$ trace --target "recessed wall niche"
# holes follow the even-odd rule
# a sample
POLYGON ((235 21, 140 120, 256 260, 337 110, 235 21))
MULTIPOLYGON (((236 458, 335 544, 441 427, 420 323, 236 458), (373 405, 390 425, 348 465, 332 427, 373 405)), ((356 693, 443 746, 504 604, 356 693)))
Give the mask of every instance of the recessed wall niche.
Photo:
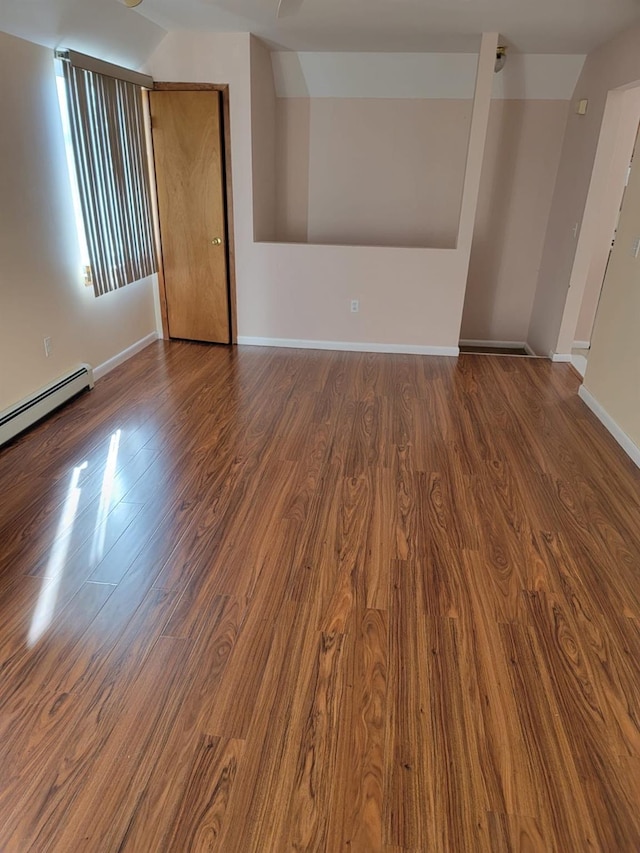
MULTIPOLYGON (((269 237, 256 234, 256 238, 292 243, 450 249, 456 246, 472 111, 477 59, 477 54, 312 54, 272 53, 274 84, 271 125, 274 141, 275 181, 253 179, 255 200, 264 210, 264 193, 273 187, 273 223, 269 237)), ((263 119, 268 118, 264 100, 258 108, 263 119)), ((265 95, 264 78, 260 84, 262 99, 265 95)))

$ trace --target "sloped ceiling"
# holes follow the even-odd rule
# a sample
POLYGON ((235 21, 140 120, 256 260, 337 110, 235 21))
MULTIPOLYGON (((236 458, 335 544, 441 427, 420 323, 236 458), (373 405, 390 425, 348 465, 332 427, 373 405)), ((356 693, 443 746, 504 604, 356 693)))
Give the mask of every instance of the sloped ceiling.
POLYGON ((170 29, 208 29, 250 31, 276 46, 296 51, 477 52, 479 34, 490 30, 502 33, 515 50, 526 53, 585 54, 626 27, 640 21, 640 0, 283 0, 283 5, 296 13, 277 19, 278 0, 144 0, 138 12, 170 29))
POLYGON ((134 68, 140 68, 166 34, 166 30, 153 21, 134 13, 117 0, 0 0, 0 30, 45 46, 71 48, 119 64, 134 68))
POLYGON ((640 0, 282 0, 296 13, 277 19, 278 0, 145 0, 135 9, 126 8, 120 0, 0 0, 0 30, 52 47, 66 46, 133 67, 141 67, 168 30, 186 29, 252 32, 276 48, 295 51, 422 52, 476 52, 482 31, 500 31, 515 52, 542 54, 585 54, 626 27, 640 22, 640 0))
MULTIPOLYGON (((471 99, 474 93, 478 58, 477 54, 453 53, 347 53, 274 51, 271 55, 277 97, 292 98, 414 98, 471 99)), ((567 100, 571 98, 584 63, 585 56, 573 54, 568 55, 512 54, 502 72, 493 77, 493 98, 567 100)))

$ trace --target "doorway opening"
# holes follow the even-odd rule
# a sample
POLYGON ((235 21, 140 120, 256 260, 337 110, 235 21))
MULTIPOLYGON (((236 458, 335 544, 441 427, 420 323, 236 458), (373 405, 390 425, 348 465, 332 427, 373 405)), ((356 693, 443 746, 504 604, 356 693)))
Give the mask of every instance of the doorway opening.
POLYGON ((557 340, 554 349, 560 360, 572 361, 578 371, 584 376, 590 355, 591 336, 620 211, 622 198, 640 122, 640 80, 632 85, 610 90, 607 96, 588 192, 581 225, 577 225, 578 240, 557 340))
MULTIPOLYGON (((576 328, 576 332, 571 353, 572 363, 578 372, 584 377, 588 362, 592 334, 605 281, 616 242, 620 220, 624 206, 626 194, 634 162, 640 152, 639 142, 640 138, 640 121, 637 127, 634 146, 624 179, 624 185, 619 189, 620 199, 609 244, 601 280, 594 278, 588 279, 586 284, 576 328)), ((600 266, 594 271, 595 275, 599 274, 600 266)), ((611 192, 615 192, 614 186, 611 192)))

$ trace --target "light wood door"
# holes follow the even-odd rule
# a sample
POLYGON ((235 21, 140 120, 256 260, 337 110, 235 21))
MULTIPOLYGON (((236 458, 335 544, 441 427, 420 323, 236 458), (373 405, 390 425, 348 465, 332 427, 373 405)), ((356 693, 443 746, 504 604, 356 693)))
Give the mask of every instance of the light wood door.
POLYGON ((220 95, 218 91, 152 91, 150 95, 150 104, 161 241, 169 333, 171 337, 222 343, 230 343, 228 268, 224 162, 222 145, 220 95))

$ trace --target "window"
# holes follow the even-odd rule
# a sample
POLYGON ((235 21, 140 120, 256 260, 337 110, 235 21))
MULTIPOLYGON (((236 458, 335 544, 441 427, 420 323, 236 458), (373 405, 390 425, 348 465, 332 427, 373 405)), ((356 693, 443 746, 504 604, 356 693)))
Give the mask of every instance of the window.
MULTIPOLYGON (((130 80, 97 72, 86 65, 103 66, 109 70, 116 68, 70 51, 55 54, 61 60, 62 77, 59 81, 59 91, 70 163, 71 181, 81 249, 85 257, 86 281, 93 284, 95 295, 99 296, 145 277, 156 271, 144 121, 141 86, 130 80), (77 58, 89 60, 80 65, 77 58)), ((143 77, 131 71, 130 76, 143 77)))

